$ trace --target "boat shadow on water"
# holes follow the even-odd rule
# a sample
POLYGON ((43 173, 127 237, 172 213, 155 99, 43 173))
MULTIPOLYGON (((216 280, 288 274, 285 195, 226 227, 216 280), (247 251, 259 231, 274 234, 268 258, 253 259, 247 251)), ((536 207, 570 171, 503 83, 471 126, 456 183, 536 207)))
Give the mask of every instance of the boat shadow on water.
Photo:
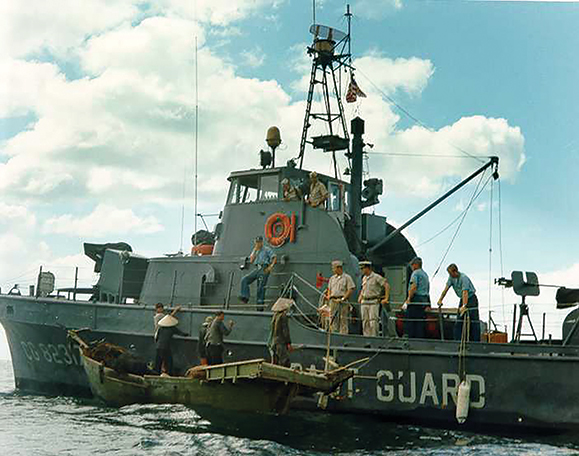
POLYGON ((109 426, 145 429, 154 432, 174 432, 193 436, 206 435, 233 437, 255 441, 271 441, 303 452, 312 451, 328 454, 358 452, 383 452, 414 451, 429 454, 460 448, 491 448, 500 445, 506 454, 522 454, 521 450, 529 452, 523 454, 538 454, 546 446, 559 448, 567 454, 566 450, 574 451, 579 450, 579 436, 565 435, 547 437, 487 435, 466 432, 392 423, 377 417, 348 414, 335 414, 298 410, 281 416, 220 410, 208 407, 191 408, 181 405, 134 404, 120 408, 105 407, 97 399, 75 399, 79 406, 91 406, 89 411, 83 407, 83 416, 77 418, 90 424, 103 423, 109 426))

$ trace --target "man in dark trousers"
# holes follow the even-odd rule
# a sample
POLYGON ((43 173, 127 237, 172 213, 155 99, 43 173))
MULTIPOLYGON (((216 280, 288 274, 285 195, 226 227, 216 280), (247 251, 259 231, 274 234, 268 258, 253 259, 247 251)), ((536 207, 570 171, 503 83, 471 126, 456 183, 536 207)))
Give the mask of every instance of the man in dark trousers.
POLYGON ((287 312, 293 303, 292 299, 279 298, 272 308, 274 314, 271 322, 270 341, 269 345, 272 356, 272 363, 286 367, 290 367, 290 362, 289 353, 291 350, 291 340, 287 312))
POLYGON ((207 359, 209 365, 223 364, 223 356, 224 350, 223 341, 224 337, 230 334, 234 324, 234 322, 230 320, 228 328, 224 323, 224 311, 218 311, 208 330, 206 338, 207 346, 207 359))
POLYGON ((168 375, 172 375, 173 362, 171 346, 172 344, 172 339, 175 334, 187 337, 189 334, 177 329, 178 321, 173 315, 167 315, 158 322, 158 330, 155 337, 156 345, 156 353, 155 370, 157 373, 161 373, 161 368, 164 362, 165 367, 165 371, 168 375))
POLYGON ((448 266, 447 270, 449 277, 446 285, 439 299, 438 304, 439 307, 443 305, 443 301, 451 286, 459 299, 460 298, 457 319, 454 328, 454 340, 460 340, 462 339, 463 326, 466 315, 469 317, 469 326, 468 337, 469 341, 480 342, 480 322, 478 305, 479 305, 475 287, 469 277, 465 274, 460 272, 456 264, 453 263, 448 266))
POLYGON ((214 318, 211 316, 207 316, 199 331, 198 346, 198 354, 201 365, 208 365, 208 360, 206 342, 207 333, 210 326, 214 318))
POLYGON ((408 291, 408 296, 403 306, 406 311, 406 317, 405 332, 409 338, 425 338, 426 322, 426 315, 425 313, 426 307, 430 305, 430 290, 429 277, 422 268, 422 259, 416 256, 410 263, 412 271, 408 291))

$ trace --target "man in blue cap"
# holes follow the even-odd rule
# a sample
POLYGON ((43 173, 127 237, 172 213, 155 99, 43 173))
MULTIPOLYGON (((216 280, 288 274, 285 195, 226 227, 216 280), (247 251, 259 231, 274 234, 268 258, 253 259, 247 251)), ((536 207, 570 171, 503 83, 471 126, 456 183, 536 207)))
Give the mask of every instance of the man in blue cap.
POLYGON ((445 297, 451 286, 460 300, 457 318, 454 328, 454 340, 461 340, 462 336, 464 320, 468 314, 469 320, 469 325, 468 340, 480 342, 480 325, 478 303, 478 299, 476 295, 476 290, 469 277, 465 274, 460 272, 456 264, 453 263, 448 266, 447 270, 449 277, 446 285, 438 301, 438 307, 442 306, 445 297))
POLYGON ((266 285, 270 274, 277 261, 277 258, 272 249, 264 245, 264 241, 262 236, 257 236, 255 240, 254 248, 250 255, 249 259, 250 263, 256 264, 256 269, 243 277, 241 281, 241 291, 239 299, 245 303, 249 303, 250 293, 250 284, 257 280, 257 309, 263 311, 265 298, 266 285))
POLYGON ((410 264, 412 271, 408 291, 408 295, 403 307, 406 311, 406 317, 405 332, 409 338, 425 338, 425 320, 426 316, 425 312, 426 308, 430 303, 430 290, 429 277, 422 268, 422 259, 419 257, 415 257, 410 264))

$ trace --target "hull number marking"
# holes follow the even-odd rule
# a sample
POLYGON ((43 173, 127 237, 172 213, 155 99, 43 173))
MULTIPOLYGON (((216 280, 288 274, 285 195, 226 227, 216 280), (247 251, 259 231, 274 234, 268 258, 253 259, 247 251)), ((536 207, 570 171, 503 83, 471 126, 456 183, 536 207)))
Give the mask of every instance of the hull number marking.
POLYGON ((80 365, 79 361, 77 358, 76 353, 72 353, 65 344, 59 344, 55 345, 50 343, 46 344, 40 343, 36 344, 28 341, 21 341, 21 347, 26 358, 31 362, 39 362, 43 361, 48 363, 64 365, 80 365))

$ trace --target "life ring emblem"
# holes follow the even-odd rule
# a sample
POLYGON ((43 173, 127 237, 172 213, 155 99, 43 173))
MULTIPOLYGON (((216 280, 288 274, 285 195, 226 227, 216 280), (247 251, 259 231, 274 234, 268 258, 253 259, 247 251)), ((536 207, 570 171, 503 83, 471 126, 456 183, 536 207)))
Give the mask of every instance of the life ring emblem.
POLYGON ((265 226, 265 237, 272 246, 278 247, 284 244, 289 238, 291 242, 295 242, 295 214, 292 214, 291 218, 282 213, 273 213, 267 220, 265 226))

